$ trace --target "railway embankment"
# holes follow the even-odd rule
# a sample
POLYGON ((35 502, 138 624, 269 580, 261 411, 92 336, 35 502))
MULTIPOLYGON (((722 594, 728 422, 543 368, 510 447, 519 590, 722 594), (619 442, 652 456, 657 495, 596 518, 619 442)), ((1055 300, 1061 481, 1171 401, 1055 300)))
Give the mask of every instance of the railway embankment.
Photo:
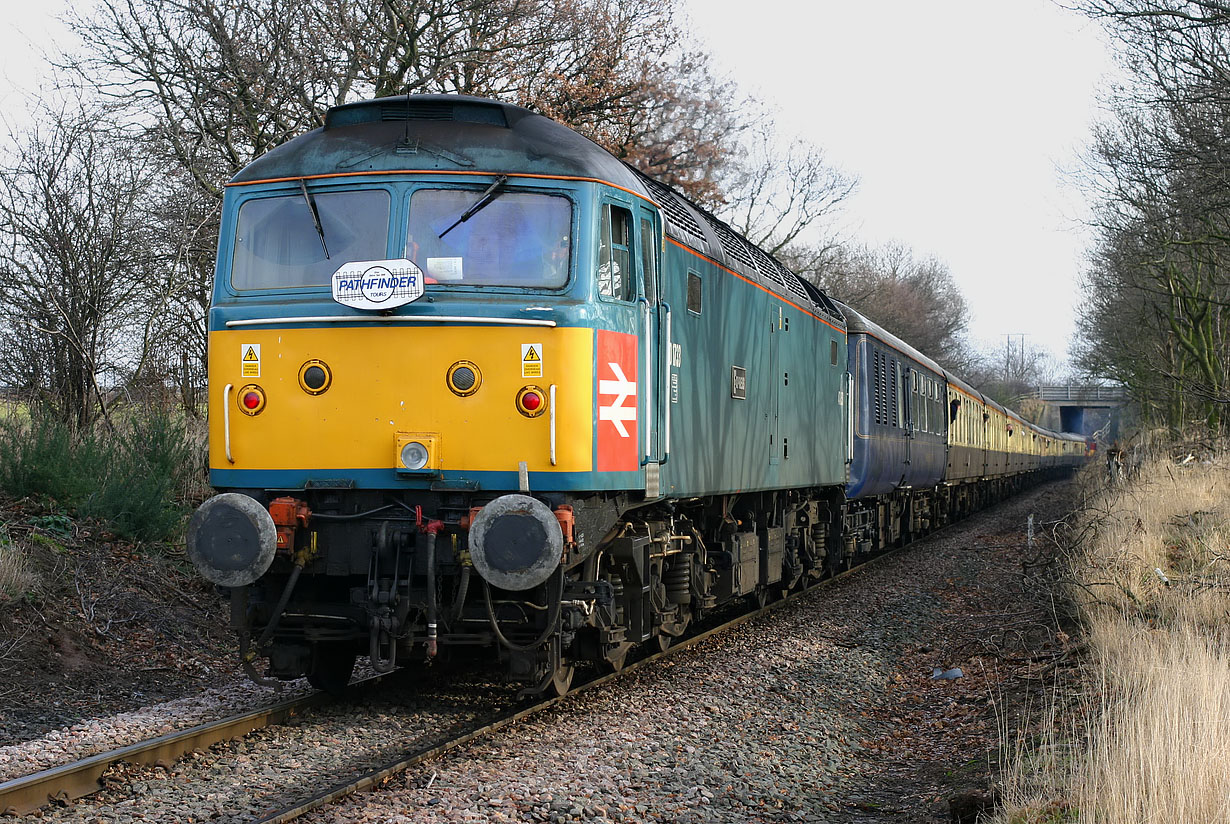
POLYGON ((306 818, 317 822, 364 821, 679 821, 683 822, 806 821, 856 822, 949 821, 953 800, 976 808, 998 767, 1003 730, 1017 722, 1027 697, 1037 701, 1043 670, 1067 657, 1066 641, 1037 582, 1047 528, 1064 515, 1071 500, 1070 484, 1051 484, 1023 495, 728 634, 714 638, 665 666, 642 672, 603 691, 567 699, 551 711, 387 782, 383 787, 306 818), (1030 547, 1028 516, 1035 515, 1034 548, 1030 547), (935 679, 936 669, 963 677, 935 679))
POLYGON ((223 688, 232 695, 239 676, 232 635, 227 629, 228 611, 215 590, 192 573, 180 546, 163 542, 141 542, 119 537, 100 521, 78 517, 49 499, 0 497, 0 748, 53 733, 64 739, 75 739, 113 714, 136 712, 159 702, 191 697, 191 703, 210 688, 223 688))
POLYGON ((1079 629, 1073 633, 1083 650, 1079 667, 1056 670, 1047 682, 1048 700, 1037 707, 1039 718, 1031 736, 1020 739, 997 823, 1082 821, 1110 824, 1147 821, 1220 822, 1227 820, 1230 789, 1230 637, 1230 460, 1223 449, 1181 444, 1159 450, 1150 456, 1086 473, 1079 508, 1069 520, 1069 538, 1053 588, 1057 603, 1067 605, 1079 629))
POLYGON ((306 817, 312 822, 419 821, 668 822, 950 822, 952 802, 976 809, 998 769, 1003 730, 1019 721, 1025 702, 1038 700, 1045 668, 1067 657, 1067 644, 1036 578, 1049 531, 1068 511, 1072 485, 1056 482, 1027 492, 755 621, 701 644, 686 655, 598 692, 567 699, 551 711, 387 782, 383 787, 306 817), (1030 551, 1029 516, 1034 515, 1034 548, 1030 551))

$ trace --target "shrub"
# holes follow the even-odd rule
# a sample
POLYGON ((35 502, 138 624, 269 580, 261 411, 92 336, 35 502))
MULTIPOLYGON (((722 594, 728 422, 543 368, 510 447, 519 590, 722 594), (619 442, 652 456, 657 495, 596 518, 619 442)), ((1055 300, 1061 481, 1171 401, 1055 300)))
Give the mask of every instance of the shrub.
POLYGON ((183 516, 184 489, 196 475, 193 449, 180 416, 162 408, 150 406, 116 418, 116 429, 74 434, 69 426, 49 415, 32 412, 29 421, 19 421, 15 416, 0 422, 0 486, 15 497, 46 497, 79 514, 101 520, 118 535, 145 542, 173 537, 183 516))
POLYGON ((77 439, 68 425, 49 415, 33 413, 27 422, 13 415, 0 423, 0 486, 16 497, 48 497, 67 504, 80 500, 94 487, 100 467, 105 463, 104 451, 89 432, 77 439))
POLYGON ((0 523, 0 603, 7 600, 20 598, 35 584, 35 578, 23 548, 15 543, 4 526, 0 523))
POLYGON ((184 514, 180 492, 192 470, 192 455, 182 422, 164 409, 151 408, 137 412, 125 421, 121 433, 112 440, 107 472, 100 477, 96 490, 85 499, 80 507, 81 513, 107 522, 118 535, 144 541, 166 539, 174 534, 184 514))

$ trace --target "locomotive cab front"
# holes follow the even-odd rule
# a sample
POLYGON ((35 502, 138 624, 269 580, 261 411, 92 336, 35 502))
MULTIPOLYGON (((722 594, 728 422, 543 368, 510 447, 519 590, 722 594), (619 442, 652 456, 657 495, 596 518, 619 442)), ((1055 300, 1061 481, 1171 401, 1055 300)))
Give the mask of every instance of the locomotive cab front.
POLYGON ((357 655, 367 655, 377 670, 390 670, 410 653, 496 647, 512 675, 536 688, 567 688, 566 650, 580 634, 594 660, 621 656, 629 645, 618 628, 611 590, 591 583, 594 549, 615 525, 618 497, 656 498, 668 448, 662 377, 666 310, 660 308, 657 272, 662 239, 655 205, 631 187, 632 174, 573 132, 516 108, 462 98, 399 98, 331 109, 325 126, 276 150, 241 172, 227 188, 210 322, 210 483, 221 492, 193 516, 188 552, 206 578, 229 589, 245 665, 255 679, 308 677, 320 687, 344 685, 357 655))

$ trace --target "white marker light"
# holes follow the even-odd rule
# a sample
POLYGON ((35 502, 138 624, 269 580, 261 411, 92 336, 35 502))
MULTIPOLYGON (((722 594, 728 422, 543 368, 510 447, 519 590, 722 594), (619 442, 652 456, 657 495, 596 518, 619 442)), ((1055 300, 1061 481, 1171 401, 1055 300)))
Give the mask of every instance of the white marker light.
POLYGON ((423 444, 416 441, 410 441, 403 446, 400 453, 400 460, 405 468, 411 470, 418 470, 425 467, 429 458, 429 453, 427 448, 423 444))

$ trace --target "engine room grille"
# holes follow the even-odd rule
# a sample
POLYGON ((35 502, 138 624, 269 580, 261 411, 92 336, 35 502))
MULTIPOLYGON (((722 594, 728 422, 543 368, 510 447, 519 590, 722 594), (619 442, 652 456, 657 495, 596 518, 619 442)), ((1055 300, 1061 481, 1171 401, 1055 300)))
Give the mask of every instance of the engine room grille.
POLYGON ((874 420, 876 424, 887 424, 887 418, 885 414, 886 398, 885 361, 883 353, 877 350, 873 350, 873 404, 874 420))
POLYGON ((821 289, 805 282, 770 255, 746 240, 717 218, 681 197, 666 185, 642 173, 629 165, 629 169, 641 179, 662 209, 667 234, 708 255, 710 246, 700 225, 687 204, 691 205, 710 227, 726 255, 727 262, 738 265, 746 275, 775 286, 778 293, 791 295, 803 306, 814 306, 840 324, 845 325, 841 313, 821 289))
POLYGON ((665 212, 667 228, 669 233, 703 251, 708 252, 708 246, 701 228, 692 215, 668 187, 649 177, 641 176, 643 180, 665 212))
POLYGON ((726 225, 710 215, 705 214, 711 228, 717 236, 723 250, 728 258, 738 261, 749 275, 757 271, 749 246, 726 225))
POLYGON ((387 99, 329 110, 326 116, 325 128, 379 122, 429 121, 446 122, 452 121, 485 124, 503 127, 509 126, 502 106, 465 101, 421 101, 399 102, 387 99))

